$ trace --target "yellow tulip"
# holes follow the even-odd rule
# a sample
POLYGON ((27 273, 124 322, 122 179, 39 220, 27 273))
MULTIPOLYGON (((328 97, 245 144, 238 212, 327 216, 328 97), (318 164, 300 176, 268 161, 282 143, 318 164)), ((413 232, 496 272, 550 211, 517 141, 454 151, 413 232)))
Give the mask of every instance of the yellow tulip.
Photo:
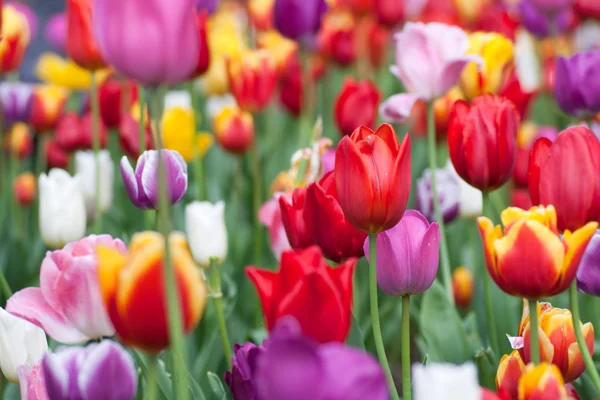
MULTIPOLYGON (((91 83, 92 73, 84 68, 80 67, 72 61, 65 59, 54 53, 45 53, 40 56, 36 65, 36 74, 42 81, 68 89, 79 90, 89 89, 91 83)), ((109 70, 101 70, 96 73, 95 80, 100 85, 109 75, 109 70)))
POLYGON ((26 17, 15 8, 9 5, 5 5, 2 9, 2 28, 0 34, 2 38, 0 41, 0 72, 6 73, 16 71, 20 66, 26 49, 30 42, 30 35, 29 26, 26 17))
POLYGON ((212 136, 208 133, 201 133, 195 134, 195 124, 193 111, 189 109, 185 109, 181 107, 174 107, 165 111, 162 121, 162 135, 165 148, 178 151, 187 163, 190 161, 198 154, 202 158, 204 156, 212 144, 212 136))

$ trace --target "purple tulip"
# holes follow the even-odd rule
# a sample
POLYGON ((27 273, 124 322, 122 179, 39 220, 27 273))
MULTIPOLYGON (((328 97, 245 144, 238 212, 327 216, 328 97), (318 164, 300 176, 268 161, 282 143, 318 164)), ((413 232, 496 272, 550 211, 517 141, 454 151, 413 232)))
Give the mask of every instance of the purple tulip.
POLYGON ((197 30, 196 13, 193 0, 126 0, 126 7, 122 0, 95 0, 93 16, 95 38, 104 59, 123 75, 138 81, 145 85, 152 86, 163 84, 176 84, 188 79, 196 68, 199 58, 199 37, 197 30))
POLYGON ((195 4, 196 10, 201 11, 205 11, 209 14, 210 14, 214 13, 217 9, 219 4, 219 0, 195 0, 195 4))
POLYGON ((274 7, 274 18, 276 29, 284 36, 296 40, 302 39, 314 34, 319 30, 323 15, 327 10, 327 3, 323 0, 276 0, 274 7))
POLYGON ((577 271, 577 284, 580 291, 589 295, 596 296, 600 296, 600 231, 596 231, 586 248, 577 271))
MULTIPOLYGON (((148 150, 141 155, 138 159, 135 172, 126 156, 121 159, 120 166, 121 173, 128 196, 134 205, 141 209, 156 209, 158 206, 159 193, 158 168, 159 154, 157 150, 148 150)), ((181 200, 185 194, 187 189, 187 165, 182 157, 177 151, 171 150, 161 150, 161 154, 164 162, 167 180, 168 197, 171 204, 175 204, 181 200)))
POLYGON ((4 82, 0 84, 0 101, 2 108, 5 124, 9 125, 15 122, 28 122, 30 115, 33 97, 33 85, 19 82, 4 82))
POLYGON ((264 352, 264 348, 253 343, 248 342, 243 345, 234 345, 234 355, 232 359, 232 370, 225 373, 225 382, 229 387, 235 400, 258 400, 257 387, 255 382, 257 367, 257 362, 259 358, 264 352))
POLYGON ((129 400, 134 398, 137 390, 137 373, 133 359, 121 345, 109 340, 105 340, 99 343, 93 343, 85 347, 64 347, 59 349, 54 353, 48 353, 42 361, 42 368, 48 396, 52 400, 85 399, 100 399, 129 400))
POLYGON ((64 53, 66 52, 66 44, 67 26, 66 13, 62 12, 54 15, 50 18, 46 24, 44 33, 46 41, 54 47, 64 53))
POLYGON ((280 321, 264 345, 265 350, 259 359, 256 378, 261 400, 303 400, 307 399, 352 400, 366 399, 375 400, 385 400, 389 398, 384 374, 376 360, 369 353, 346 346, 340 343, 329 343, 320 345, 302 336, 299 324, 294 318, 290 317, 280 321))
POLYGON ((534 6, 541 11, 547 14, 557 13, 571 7, 576 0, 531 0, 534 6))
POLYGON ((567 8, 560 10, 556 13, 547 14, 547 13, 535 6, 534 0, 522 0, 519 6, 519 10, 521 22, 526 29, 535 36, 542 38, 550 36, 553 29, 557 33, 565 32, 573 22, 574 13, 572 8, 567 8))
MULTIPOLYGON (((407 210, 399 223, 390 229, 377 235, 377 281, 380 288, 389 295, 396 296, 412 295, 422 293, 432 285, 438 270, 440 231, 438 224, 434 222, 430 224, 422 214, 414 210, 407 210)), ((369 242, 367 238, 364 247, 364 251, 369 261, 369 242)))
MULTIPOLYGON (((460 208, 460 186, 458 178, 453 172, 445 169, 436 169, 436 184, 443 219, 445 223, 451 222, 458 216, 460 208)), ((433 204, 433 193, 431 185, 431 173, 430 169, 426 169, 422 177, 417 180, 416 203, 417 208, 430 222, 435 220, 433 204)))
POLYGON ((564 112, 581 118, 594 115, 600 112, 600 50, 591 50, 593 51, 580 52, 569 58, 559 57, 556 63, 555 80, 555 96, 558 103, 564 112))

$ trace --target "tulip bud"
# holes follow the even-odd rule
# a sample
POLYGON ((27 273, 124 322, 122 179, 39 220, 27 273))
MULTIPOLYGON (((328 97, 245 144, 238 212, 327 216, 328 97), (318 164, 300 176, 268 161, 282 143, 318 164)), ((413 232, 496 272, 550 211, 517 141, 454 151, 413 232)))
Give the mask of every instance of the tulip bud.
POLYGON ((339 9, 334 9, 326 13, 322 21, 322 26, 317 39, 318 45, 320 52, 326 59, 331 60, 341 66, 347 66, 353 63, 356 57, 356 22, 353 15, 349 10, 339 9))
POLYGON ((48 85, 39 87, 34 90, 33 97, 30 122, 35 131, 39 134, 54 129, 67 100, 68 93, 65 89, 48 85))
POLYGON ((101 56, 92 31, 92 0, 67 0, 67 25, 66 48, 68 56, 78 64, 84 68, 91 70, 96 70, 104 66, 105 63, 101 56))
POLYGON ((291 39, 299 40, 315 33, 319 30, 323 14, 326 12, 328 6, 325 0, 310 0, 306 1, 292 0, 275 0, 274 15, 275 26, 282 35, 291 39))
POLYGON ((305 102, 304 97, 305 93, 304 84, 305 79, 303 78, 304 70, 298 58, 294 56, 290 58, 290 59, 282 71, 280 87, 280 102, 293 116, 298 117, 304 108, 305 102))
POLYGON ((137 86, 133 81, 124 81, 116 77, 111 76, 104 81, 100 87, 98 93, 100 113, 103 123, 107 128, 115 128, 119 127, 122 117, 122 110, 126 110, 130 109, 131 105, 136 102, 138 97, 137 86))
POLYGON ((81 178, 82 182, 82 190, 86 205, 87 215, 93 218, 96 214, 96 172, 98 167, 100 172, 99 195, 99 212, 103 213, 112 207, 113 194, 114 166, 108 150, 101 150, 98 154, 98 161, 93 151, 80 151, 75 154, 75 171, 81 178))
POLYGON ((518 351, 514 349, 510 355, 506 354, 502 356, 496 375, 496 386, 500 395, 508 399, 518 399, 518 389, 519 381, 525 369, 525 365, 518 351))
POLYGON ((334 107, 335 111, 336 123, 342 135, 350 135, 357 127, 361 126, 372 127, 377 117, 378 106, 381 96, 380 92, 374 84, 370 81, 355 82, 353 78, 347 78, 337 99, 334 107))
POLYGON ((46 153, 47 165, 50 168, 57 168, 64 169, 68 168, 69 164, 69 156, 66 151, 59 146, 55 138, 51 138, 46 144, 46 148, 45 149, 46 153))
POLYGON ((33 97, 33 85, 20 82, 2 82, 0 85, 0 102, 2 106, 2 113, 5 125, 10 125, 16 122, 28 122, 30 117, 33 97))
POLYGON ((412 368, 413 377, 414 397, 415 400, 449 399, 470 399, 477 400, 481 399, 481 389, 478 382, 477 369, 473 363, 466 363, 462 365, 457 365, 438 363, 429 363, 426 365, 414 364, 412 368))
POLYGON ((289 62, 294 58, 296 58, 298 49, 298 43, 294 41, 284 37, 276 31, 272 30, 271 31, 263 32, 257 37, 257 45, 259 49, 263 49, 269 52, 277 67, 279 73, 284 72, 289 62))
POLYGON ((25 16, 22 12, 18 11, 16 7, 6 4, 1 9, 3 22, 1 26, 0 35, 3 39, 0 43, 0 72, 4 74, 16 71, 20 67, 26 50, 30 42, 31 34, 28 22, 25 16))
MULTIPOLYGON (((140 145, 139 122, 135 118, 128 114, 124 114, 121 119, 119 126, 119 143, 122 150, 128 157, 137 158, 140 156, 140 145)), ((153 148, 153 142, 152 133, 150 128, 150 124, 146 124, 145 133, 145 149, 149 150, 153 148)))
POLYGON ((567 394, 560 371, 555 365, 547 363, 542 363, 538 365, 529 364, 526 368, 519 382, 518 389, 518 400, 553 399, 557 400, 566 398, 567 394))
POLYGON ((600 245, 600 232, 596 231, 586 248, 577 271, 577 283, 579 291, 592 296, 600 296, 600 245))
POLYGON ((28 125, 20 122, 14 124, 5 139, 7 143, 8 151, 14 156, 22 160, 31 155, 33 148, 33 144, 28 125))
POLYGON ((264 109, 268 104, 274 92, 277 82, 277 70, 275 62, 270 53, 266 50, 257 50, 253 51, 248 51, 235 57, 228 59, 227 66, 227 70, 231 92, 234 96, 238 104, 243 110, 251 112, 258 112, 264 109))
POLYGON ((30 172, 26 172, 18 175, 15 179, 13 183, 13 192, 16 202, 22 207, 27 207, 32 204, 35 199, 37 190, 36 185, 36 177, 30 172))
POLYGON ((208 69, 210 65, 210 48, 207 35, 207 22, 208 14, 205 10, 197 12, 196 22, 199 48, 198 53, 199 55, 197 64, 193 74, 196 77, 201 75, 205 73, 208 69))
POLYGON ((600 84, 600 80, 595 79, 600 73, 600 50, 591 50, 584 52, 580 52, 569 58, 559 57, 556 62, 555 81, 554 93, 557 101, 563 111, 580 118, 584 118, 592 116, 600 112, 600 95, 595 88, 600 84))
POLYGON ((232 358, 232 366, 231 371, 226 371, 224 379, 232 394, 235 399, 256 399, 258 390, 257 386, 256 377, 258 366, 257 360, 264 355, 265 350, 263 346, 258 346, 251 342, 247 342, 242 345, 234 344, 234 354, 232 358))
MULTIPOLYGON (((436 179, 436 187, 441 210, 442 217, 445 223, 451 222, 458 216, 460 208, 460 191, 459 178, 453 171, 446 169, 438 169, 435 171, 436 179)), ((416 208, 430 221, 434 221, 435 217, 433 199, 433 192, 431 182, 432 175, 430 169, 426 169, 421 178, 417 180, 416 203, 416 208)))
POLYGON ((468 309, 474 294, 474 278, 472 273, 468 268, 461 266, 453 271, 452 278, 453 294, 455 302, 458 306, 464 309, 468 309))
POLYGON ((252 115, 248 112, 243 111, 236 107, 226 107, 218 114, 214 121, 214 127, 216 142, 227 151, 237 155, 244 154, 252 145, 254 141, 254 123, 252 115))
POLYGON ((210 265, 212 259, 216 259, 220 262, 224 261, 227 255, 228 242, 227 237, 227 231, 224 219, 224 203, 221 201, 215 204, 208 202, 202 202, 196 201, 187 205, 185 209, 186 230, 191 251, 195 261, 200 265, 206 267, 210 265))
POLYGON ((53 168, 48 174, 42 173, 39 179, 39 185, 40 195, 39 200, 40 208, 39 213, 41 238, 48 247, 59 248, 70 242, 80 239, 84 236, 86 227, 86 215, 85 204, 79 176, 72 177, 64 170, 53 168))

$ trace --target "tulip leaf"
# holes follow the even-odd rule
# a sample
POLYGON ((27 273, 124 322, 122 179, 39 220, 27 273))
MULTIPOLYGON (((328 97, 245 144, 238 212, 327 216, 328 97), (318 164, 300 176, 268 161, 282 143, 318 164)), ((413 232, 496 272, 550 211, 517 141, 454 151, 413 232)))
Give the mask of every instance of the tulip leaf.
POLYGON ((364 340, 364 336, 356 317, 353 312, 352 318, 352 322, 350 332, 346 342, 349 345, 355 347, 359 349, 365 350, 364 340))
POLYGON ((206 400, 206 396, 205 396, 204 392, 197 381, 196 380, 192 375, 188 373, 188 380, 190 383, 189 388, 192 396, 190 397, 193 399, 202 400, 206 400))
POLYGON ((216 399, 226 399, 226 393, 224 387, 220 378, 214 373, 209 371, 207 374, 208 380, 211 388, 216 399))
MULTIPOLYGON (((172 390, 170 374, 167 372, 165 364, 160 358, 157 363, 158 369, 157 367, 156 375, 158 386, 164 398, 168 400, 172 400, 172 390)), ((144 374, 146 377, 148 374, 148 357, 140 351, 133 351, 132 353, 139 366, 141 367, 144 374)))

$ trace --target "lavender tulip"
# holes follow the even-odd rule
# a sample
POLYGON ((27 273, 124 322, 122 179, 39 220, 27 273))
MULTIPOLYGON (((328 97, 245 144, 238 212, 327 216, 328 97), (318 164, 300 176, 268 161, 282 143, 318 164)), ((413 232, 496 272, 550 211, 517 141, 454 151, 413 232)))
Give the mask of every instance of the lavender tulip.
MULTIPOLYGON (((125 156, 121 159, 120 166, 121 173, 128 196, 134 205, 141 209, 154 209, 158 207, 159 191, 158 171, 159 153, 155 150, 150 150, 143 153, 138 159, 135 171, 125 156)), ((168 197, 171 204, 175 204, 181 200, 185 194, 187 189, 187 165, 182 157, 177 151, 171 150, 161 150, 166 172, 168 197)))
MULTIPOLYGON (((458 216, 460 208, 460 186, 458 178, 452 171, 445 169, 437 169, 435 173, 436 175, 437 190, 443 219, 445 223, 451 222, 458 216)), ((426 169, 422 177, 417 181, 416 204, 418 210, 430 221, 434 221, 435 219, 433 204, 433 193, 431 185, 431 169, 426 169)))
POLYGON ((553 30, 558 33, 565 32, 569 27, 573 21, 574 15, 572 8, 565 8, 556 13, 549 14, 545 13, 536 6, 534 0, 522 0, 519 6, 519 12, 521 21, 523 25, 529 32, 538 37, 542 38, 550 36, 553 30))
POLYGON ((274 19, 276 28, 282 35, 295 40, 301 39, 316 33, 319 29, 323 15, 327 9, 327 4, 325 0, 276 0, 274 8, 274 19))
POLYGON ((66 40, 67 30, 66 13, 62 12, 52 16, 46 24, 44 33, 46 41, 54 47, 64 53, 66 52, 66 40))
POLYGON ((225 382, 229 387, 235 400, 258 400, 257 387, 255 382, 258 358, 264 353, 264 348, 253 343, 248 342, 243 345, 234 345, 234 352, 235 354, 232 359, 232 370, 225 373, 225 382))
POLYGON ((593 51, 580 52, 569 58, 559 57, 556 63, 555 82, 555 96, 558 103, 564 112, 581 118, 591 116, 600 112, 600 50, 591 50, 593 51))
MULTIPOLYGON (((414 210, 407 210, 399 223, 390 229, 377 235, 377 281, 380 288, 386 293, 393 296, 412 295, 422 293, 432 285, 438 270, 440 231, 436 222, 430 224, 422 214, 414 210)), ((369 242, 367 238, 364 247, 364 252, 369 260, 369 242)))
POLYGON ((581 260, 580 265, 577 271, 577 286, 580 291, 593 296, 600 296, 600 231, 596 231, 585 250, 584 254, 581 260))
POLYGON ((535 7, 547 14, 556 13, 571 7, 576 0, 531 0, 535 7))
POLYGON ((32 106, 33 96, 33 85, 19 82, 4 82, 0 84, 0 101, 2 108, 5 124, 9 125, 15 122, 28 122, 29 120, 32 106))
POLYGON ((138 81, 145 85, 176 84, 190 78, 199 61, 199 36, 197 32, 196 14, 193 0, 127 0, 125 7, 122 0, 95 0, 93 13, 95 37, 103 58, 121 74, 138 81))
POLYGON ((85 347, 76 347, 60 348, 54 353, 48 353, 42 361, 42 369, 47 391, 49 398, 54 400, 83 399, 100 399, 129 400, 134 398, 137 390, 137 373, 133 359, 121 345, 109 340, 105 340, 100 343, 93 343, 85 347))

